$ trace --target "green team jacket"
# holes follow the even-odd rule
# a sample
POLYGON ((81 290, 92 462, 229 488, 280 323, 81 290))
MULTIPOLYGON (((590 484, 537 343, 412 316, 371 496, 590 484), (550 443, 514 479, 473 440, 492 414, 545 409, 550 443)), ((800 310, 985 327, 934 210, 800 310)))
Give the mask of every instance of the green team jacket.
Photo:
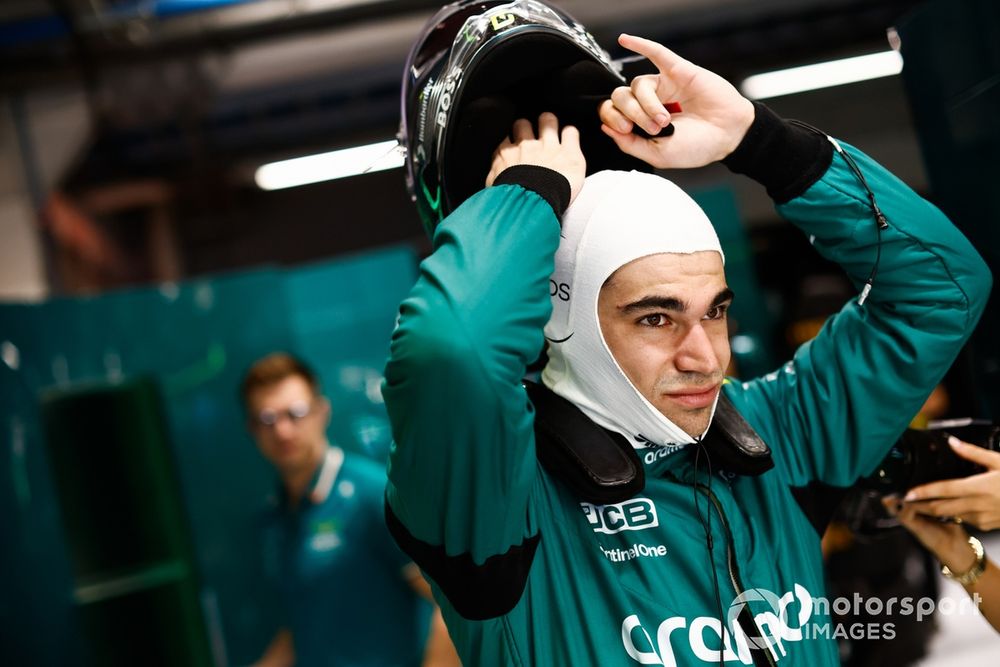
MULTIPOLYGON (((726 395, 772 450, 775 467, 761 476, 726 478, 695 467, 691 448, 644 449, 645 491, 618 505, 596 506, 581 502, 536 462, 533 411, 521 379, 543 344, 542 329, 550 314, 549 278, 561 228, 547 199, 519 185, 494 186, 476 194, 437 227, 432 255, 422 263, 418 281, 402 305, 383 388, 394 436, 387 490, 387 521, 401 545, 428 574, 464 665, 599 666, 753 664, 745 636, 720 625, 737 595, 750 588, 762 592, 744 603, 772 644, 764 664, 813 667, 839 664, 828 608, 813 600, 825 594, 819 537, 791 493, 815 481, 844 486, 874 468, 950 365, 981 314, 992 282, 988 269, 970 244, 942 213, 861 152, 845 147, 855 157, 890 225, 882 234, 881 261, 875 286, 864 307, 852 301, 786 364, 766 377, 724 385, 726 395)), ((779 213, 807 234, 820 254, 838 263, 860 288, 876 256, 876 227, 866 193, 846 163, 783 122, 765 128, 753 128, 739 150, 743 171, 763 182, 777 199, 779 213)))

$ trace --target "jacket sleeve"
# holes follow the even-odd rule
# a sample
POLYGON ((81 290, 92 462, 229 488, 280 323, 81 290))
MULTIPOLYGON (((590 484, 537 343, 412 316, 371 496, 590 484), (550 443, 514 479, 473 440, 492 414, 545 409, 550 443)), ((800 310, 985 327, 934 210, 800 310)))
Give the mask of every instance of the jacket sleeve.
POLYGON ((879 235, 868 194, 842 154, 817 146, 805 149, 805 130, 781 121, 764 107, 757 106, 766 128, 747 138, 758 141, 737 157, 742 171, 763 181, 778 202, 778 212, 806 233, 819 253, 841 266, 860 292, 879 255, 875 285, 863 306, 855 298, 825 324, 818 337, 800 347, 790 362, 768 376, 735 386, 734 397, 775 449, 776 460, 794 485, 815 480, 844 487, 874 469, 948 369, 973 330, 985 306, 991 284, 989 269, 969 242, 940 211, 860 151, 842 144, 860 169, 889 224, 879 235), (807 174, 812 169, 818 176, 792 185, 790 174, 807 174), (809 164, 795 168, 796 161, 809 158, 809 164))
POLYGON ((436 228, 433 253, 421 264, 418 281, 403 304, 392 339, 383 392, 393 432, 387 491, 387 519, 396 539, 436 581, 462 568, 479 571, 504 555, 520 551, 535 532, 528 524, 528 505, 537 467, 534 451, 533 412, 522 383, 526 366, 537 358, 543 346, 543 327, 552 312, 548 286, 560 233, 559 220, 548 199, 519 185, 496 185, 473 196, 436 228), (435 577, 434 562, 451 558, 449 563, 437 562, 441 574, 435 577))

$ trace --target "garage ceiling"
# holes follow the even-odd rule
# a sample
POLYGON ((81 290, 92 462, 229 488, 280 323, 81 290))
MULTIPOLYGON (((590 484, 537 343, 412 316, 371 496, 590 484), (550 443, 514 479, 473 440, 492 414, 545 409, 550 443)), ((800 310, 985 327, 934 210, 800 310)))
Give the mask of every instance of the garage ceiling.
MULTIPOLYGON (((9 93, 74 82, 84 84, 100 138, 116 142, 129 159, 163 162, 183 157, 176 138, 194 132, 219 151, 238 156, 249 152, 294 152, 302 146, 347 143, 370 134, 384 135, 396 122, 398 81, 407 49, 418 29, 441 3, 416 0, 6 0, 0 6, 0 91, 9 93)), ((686 56, 733 79, 758 71, 885 47, 885 28, 915 2, 904 0, 620 0, 566 0, 557 3, 586 25, 604 45, 613 46, 617 32, 631 31, 665 41, 686 56)))
MULTIPOLYGON (((29 100, 43 96, 50 107, 63 98, 51 91, 82 90, 90 121, 89 140, 61 183, 80 194, 96 186, 156 179, 173 187, 180 249, 189 275, 267 261, 297 262, 420 236, 398 173, 375 174, 277 193, 257 193, 250 178, 254 167, 274 159, 392 137, 398 123, 399 81, 406 53, 417 32, 441 2, 419 0, 1 0, 0 5, 0 95, 29 100), (332 227, 314 224, 316 214, 334 211, 332 227), (367 217, 381 222, 362 227, 343 223, 367 217)), ((751 73, 887 49, 886 30, 918 2, 907 0, 553 0, 581 21, 616 57, 624 55, 614 46, 617 33, 630 32, 663 41, 686 57, 737 82, 751 73)), ((772 101, 780 114, 804 118, 846 140, 860 144, 917 188, 925 183, 900 81, 886 79, 772 101)), ((775 219, 769 200, 753 186, 711 168, 671 176, 686 187, 730 183, 739 198, 742 216, 753 226, 775 219)), ((81 117, 81 108, 67 108, 64 117, 81 117)))

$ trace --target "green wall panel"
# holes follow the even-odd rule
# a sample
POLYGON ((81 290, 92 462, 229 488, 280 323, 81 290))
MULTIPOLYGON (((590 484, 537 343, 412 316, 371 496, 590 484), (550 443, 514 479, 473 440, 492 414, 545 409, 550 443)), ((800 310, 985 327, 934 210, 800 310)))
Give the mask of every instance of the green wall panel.
POLYGON ((380 393, 382 374, 399 305, 416 280, 416 265, 412 252, 406 248, 359 256, 354 261, 322 265, 298 270, 288 276, 287 285, 297 350, 314 365, 333 407, 330 437, 346 447, 383 462, 387 456, 391 436, 380 393))

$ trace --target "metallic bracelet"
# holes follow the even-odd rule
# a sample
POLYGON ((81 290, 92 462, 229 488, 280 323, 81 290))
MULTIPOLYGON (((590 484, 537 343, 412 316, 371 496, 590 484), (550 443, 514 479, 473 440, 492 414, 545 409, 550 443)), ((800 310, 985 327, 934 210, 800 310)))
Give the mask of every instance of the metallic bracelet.
POLYGON ((968 540, 969 545, 971 546, 976 557, 976 561, 972 567, 964 573, 960 574, 955 574, 946 566, 942 564, 941 571, 944 576, 958 582, 964 586, 974 584, 985 571, 986 563, 984 548, 981 543, 977 538, 970 536, 968 540))

